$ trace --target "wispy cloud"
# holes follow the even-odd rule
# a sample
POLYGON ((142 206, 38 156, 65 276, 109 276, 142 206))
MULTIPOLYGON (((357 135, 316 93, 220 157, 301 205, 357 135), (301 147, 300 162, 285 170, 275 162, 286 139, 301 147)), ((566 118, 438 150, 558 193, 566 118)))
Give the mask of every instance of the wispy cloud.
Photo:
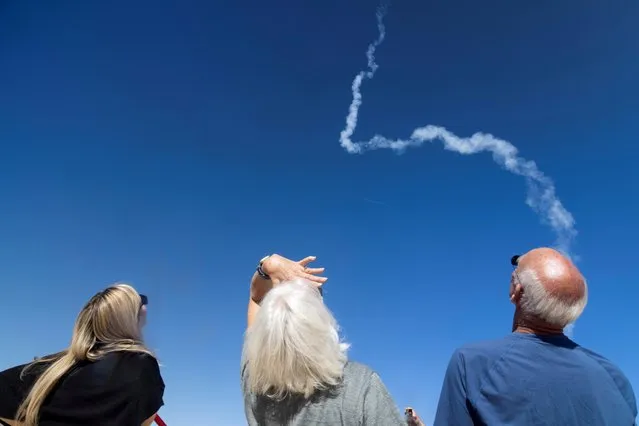
POLYGON ((526 204, 538 214, 544 223, 551 227, 556 236, 556 247, 568 255, 570 254, 570 245, 577 233, 573 216, 563 205, 557 196, 553 181, 537 168, 536 163, 520 156, 517 148, 509 142, 487 133, 478 132, 469 137, 459 137, 442 126, 432 125, 416 128, 408 139, 391 139, 378 135, 367 141, 355 142, 351 139, 357 126, 359 111, 362 104, 361 86, 364 80, 373 78, 378 68, 375 58, 376 49, 381 45, 387 35, 383 20, 386 13, 386 7, 381 7, 377 12, 378 38, 367 48, 368 67, 356 75, 352 83, 352 93, 353 97, 346 120, 346 125, 340 135, 340 144, 350 154, 360 154, 370 150, 389 149, 400 153, 411 147, 418 147, 428 142, 440 141, 445 148, 463 155, 469 155, 484 152, 491 153, 494 161, 509 172, 524 177, 528 188, 526 204))

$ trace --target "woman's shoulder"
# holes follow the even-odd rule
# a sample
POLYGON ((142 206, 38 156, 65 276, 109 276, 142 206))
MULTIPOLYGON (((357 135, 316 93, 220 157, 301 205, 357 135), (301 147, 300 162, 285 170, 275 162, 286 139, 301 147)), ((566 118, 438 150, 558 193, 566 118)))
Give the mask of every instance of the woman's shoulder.
POLYGON ((105 355, 103 359, 107 359, 111 358, 127 364, 136 365, 158 365, 157 357, 148 353, 136 351, 116 351, 105 355))
POLYGON ((344 376, 355 377, 368 378, 376 373, 372 368, 367 365, 357 362, 352 361, 348 361, 344 368, 344 376))
POLYGON ((142 388, 148 387, 163 388, 164 384, 159 369, 158 361, 152 356, 142 353, 122 351, 117 351, 106 354, 96 361, 88 362, 82 362, 74 367, 69 373, 65 385, 78 389, 87 386, 92 388, 117 389, 121 392, 136 393, 142 388))
POLYGON ((16 387, 26 380, 23 373, 25 368, 30 364, 24 364, 16 366, 0 371, 0 389, 8 386, 12 387, 16 387))
POLYGON ((134 378, 146 375, 152 375, 159 374, 159 364, 157 358, 150 354, 141 352, 125 351, 118 351, 109 353, 96 362, 108 365, 122 372, 124 371, 126 376, 134 378))
POLYGON ((0 372, 0 379, 4 382, 11 382, 15 384, 21 382, 25 382, 31 384, 38 378, 43 371, 50 366, 55 359, 54 356, 57 354, 53 354, 45 357, 37 357, 31 362, 14 366, 0 372))
POLYGON ((376 375, 375 371, 367 365, 358 362, 348 361, 344 368, 343 383, 350 388, 358 388, 362 389, 367 388, 370 386, 371 381, 376 375))

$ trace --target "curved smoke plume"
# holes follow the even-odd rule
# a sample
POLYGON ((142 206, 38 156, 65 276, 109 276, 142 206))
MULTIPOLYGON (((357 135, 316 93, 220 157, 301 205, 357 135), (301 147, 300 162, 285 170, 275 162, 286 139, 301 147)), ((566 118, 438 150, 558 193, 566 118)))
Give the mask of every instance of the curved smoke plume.
POLYGON ((509 142, 498 138, 490 134, 478 132, 469 137, 460 137, 441 126, 429 125, 415 129, 409 139, 390 139, 377 134, 371 140, 360 142, 353 142, 351 138, 357 126, 359 110, 362 104, 361 86, 364 80, 373 78, 378 68, 374 54, 384 40, 386 33, 383 20, 387 7, 381 7, 377 12, 378 38, 367 49, 368 68, 357 74, 352 83, 352 93, 353 97, 346 120, 346 126, 340 133, 340 144, 350 154, 360 154, 367 151, 379 149, 389 149, 400 153, 410 147, 418 147, 427 142, 441 141, 445 149, 465 155, 490 152, 495 162, 510 172, 525 178, 528 188, 526 202, 552 229, 556 235, 556 244, 558 249, 569 255, 571 242, 577 233, 573 216, 562 204, 557 196, 552 180, 539 170, 535 162, 520 157, 517 148, 509 142))

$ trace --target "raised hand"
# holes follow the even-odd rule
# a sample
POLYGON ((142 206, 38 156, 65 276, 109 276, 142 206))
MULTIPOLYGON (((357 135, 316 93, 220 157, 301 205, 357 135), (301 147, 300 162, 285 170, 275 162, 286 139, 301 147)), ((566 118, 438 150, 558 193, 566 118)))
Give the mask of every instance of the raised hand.
POLYGON ((262 268, 265 273, 269 275, 274 287, 282 282, 289 281, 298 278, 304 279, 314 284, 319 287, 327 281, 327 277, 319 276, 326 269, 322 267, 314 268, 308 267, 309 264, 316 260, 316 256, 310 256, 298 261, 291 260, 276 254, 274 254, 264 261, 262 268))
POLYGON ((425 426, 425 425, 419 417, 415 411, 415 410, 408 406, 405 410, 407 425, 410 426, 425 426))

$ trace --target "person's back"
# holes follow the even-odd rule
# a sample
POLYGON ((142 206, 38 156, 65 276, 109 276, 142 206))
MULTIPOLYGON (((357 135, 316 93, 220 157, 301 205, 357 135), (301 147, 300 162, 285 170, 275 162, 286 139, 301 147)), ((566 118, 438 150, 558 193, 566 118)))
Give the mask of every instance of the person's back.
POLYGON ((511 278, 508 296, 515 307, 512 325, 512 334, 502 339, 463 346, 454 353, 447 369, 435 419, 434 426, 512 425, 603 426, 633 426, 637 415, 635 395, 629 382, 620 370, 605 358, 578 345, 563 334, 564 328, 578 319, 587 304, 587 284, 582 274, 570 260, 554 249, 540 248, 510 259, 514 269, 511 278))
MULTIPOLYGON (((162 404, 162 395, 164 387, 156 359, 143 353, 123 352, 110 352, 97 361, 81 361, 63 376, 40 408, 38 426, 99 425, 140 425, 155 413, 162 404)), ((50 366, 51 362, 44 361, 29 368, 22 374, 25 364, 0 372, 0 387, 2 394, 0 401, 0 417, 11 419, 15 417, 18 408, 42 373, 50 366)))
POLYGON ((250 393, 246 388, 244 378, 242 384, 245 402, 245 413, 249 426, 294 426, 317 425, 350 426, 373 425, 393 426, 401 423, 393 401, 377 374, 367 366, 353 362, 348 362, 344 369, 343 383, 330 390, 321 392, 307 399, 300 397, 291 397, 278 401, 266 396, 257 396, 250 393))
POLYGON ((406 425, 386 388, 377 374, 366 366, 348 361, 347 352, 349 345, 340 339, 338 323, 323 301, 321 286, 327 279, 318 276, 324 269, 306 267, 314 258, 309 256, 298 263, 274 254, 261 261, 251 282, 251 293, 248 309, 248 326, 245 334, 241 367, 241 386, 244 397, 246 418, 249 426, 299 426, 303 425, 362 426, 397 426, 406 425))
POLYGON ((148 299, 130 286, 118 283, 94 295, 78 314, 69 346, 61 352, 0 372, 0 422, 4 424, 26 426, 149 426, 155 420, 157 412, 163 404, 164 385, 155 355, 144 345, 141 328, 145 325, 148 299))
POLYGON ((541 336, 525 333, 514 333, 500 340, 481 342, 464 346, 457 350, 451 361, 448 371, 464 371, 463 375, 447 375, 441 396, 442 402, 437 410, 438 424, 463 425, 467 424, 484 425, 550 425, 573 426, 604 425, 614 426, 633 425, 636 414, 636 402, 630 383, 620 370, 609 361, 597 354, 582 347, 563 335, 541 336), (455 397, 454 387, 462 385, 466 390, 465 399, 455 397))

